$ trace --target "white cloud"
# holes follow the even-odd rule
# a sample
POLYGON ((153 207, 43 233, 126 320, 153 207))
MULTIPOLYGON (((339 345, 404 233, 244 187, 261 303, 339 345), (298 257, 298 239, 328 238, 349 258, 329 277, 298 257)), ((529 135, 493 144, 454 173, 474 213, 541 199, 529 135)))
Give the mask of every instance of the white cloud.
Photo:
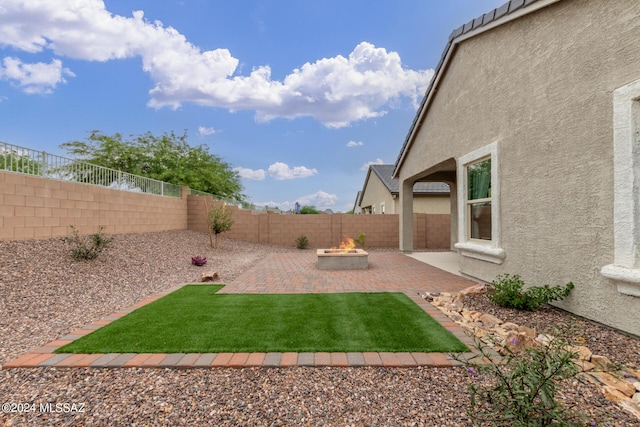
POLYGON ((368 162, 361 167, 360 170, 363 171, 367 171, 369 168, 369 166, 374 165, 385 164, 383 160, 379 158, 378 158, 374 161, 372 161, 368 162))
POLYGON ((259 169, 255 170, 248 168, 237 167, 233 170, 237 172, 241 178, 252 180, 264 180, 266 176, 264 169, 259 169))
POLYGON ((264 206, 277 207, 284 211, 287 211, 295 208, 295 203, 297 202, 302 206, 314 206, 318 209, 323 210, 333 208, 338 198, 337 195, 328 193, 322 190, 320 190, 313 194, 302 196, 296 200, 292 201, 280 201, 256 202, 255 205, 259 208, 264 206))
POLYGON ((22 88, 25 93, 34 94, 45 94, 52 93, 59 83, 66 83, 65 76, 70 77, 76 76, 67 68, 62 67, 62 62, 58 59, 53 59, 49 64, 41 62, 35 63, 23 63, 20 59, 13 57, 5 57, 0 65, 0 80, 7 80, 16 85, 22 88))
POLYGON ((311 169, 304 166, 297 166, 293 168, 282 162, 276 162, 269 166, 266 173, 264 169, 253 169, 240 167, 236 167, 234 171, 238 172, 239 176, 246 179, 255 180, 263 180, 268 176, 269 176, 277 180, 286 180, 309 177, 317 174, 318 172, 315 168, 311 169))
POLYGON ((213 135, 218 131, 212 127, 208 127, 200 126, 199 125, 198 130, 199 135, 204 136, 208 136, 213 135))
POLYGON ((361 141, 355 141, 351 140, 346 145, 347 147, 351 147, 362 146, 365 144, 361 141))
MULTIPOLYGON (((367 42, 359 43, 347 57, 339 55, 306 63, 294 70, 281 81, 271 80, 271 68, 267 65, 257 66, 247 75, 240 75, 238 68, 240 61, 224 48, 205 51, 194 45, 175 29, 157 21, 152 23, 145 20, 143 11, 135 11, 130 18, 112 14, 101 0, 3 0, 0 10, 0 46, 6 46, 28 53, 35 53, 49 50, 58 56, 90 61, 101 61, 137 57, 141 58, 144 71, 150 74, 154 82, 148 105, 155 108, 169 107, 178 108, 183 102, 233 110, 255 110, 257 120, 266 121, 279 117, 290 118, 311 116, 329 127, 342 127, 356 121, 385 115, 385 110, 404 98, 410 99, 416 107, 433 75, 433 70, 412 70, 403 68, 400 56, 367 42)), ((44 90, 51 90, 56 86, 49 83, 44 90)), ((33 91, 39 85, 25 86, 33 91)), ((61 82, 62 71, 56 81, 61 82)))
POLYGON ((276 162, 269 166, 268 171, 269 175, 278 180, 286 180, 300 178, 305 178, 317 174, 318 172, 315 168, 311 169, 304 166, 298 166, 291 168, 287 164, 280 162, 276 162))

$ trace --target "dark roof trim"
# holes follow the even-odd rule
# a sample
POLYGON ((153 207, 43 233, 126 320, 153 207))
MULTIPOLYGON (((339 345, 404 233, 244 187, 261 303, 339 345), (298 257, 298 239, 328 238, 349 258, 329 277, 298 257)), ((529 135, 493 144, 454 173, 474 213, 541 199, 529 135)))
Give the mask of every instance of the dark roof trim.
POLYGON ((454 52, 457 45, 463 41, 550 5, 556 3, 561 0, 511 0, 503 5, 453 30, 442 54, 441 59, 437 66, 433 77, 427 89, 398 156, 392 175, 394 178, 398 177, 399 170, 415 135, 421 126, 426 112, 433 96, 437 91, 438 84, 447 67, 448 63, 454 52))
MULTIPOLYGON (((360 201, 364 196, 371 175, 373 172, 392 195, 399 195, 399 179, 392 177, 395 165, 389 164, 377 164, 373 165, 370 165, 365 180, 363 188, 359 193, 360 201)), ((414 185, 414 195, 445 195, 450 194, 450 189, 447 184, 439 182, 419 182, 414 185)))

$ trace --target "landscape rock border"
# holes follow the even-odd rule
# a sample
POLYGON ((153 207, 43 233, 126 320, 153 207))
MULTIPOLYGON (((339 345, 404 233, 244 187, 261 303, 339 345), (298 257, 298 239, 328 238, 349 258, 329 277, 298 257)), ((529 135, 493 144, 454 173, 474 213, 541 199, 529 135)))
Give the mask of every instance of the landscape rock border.
MULTIPOLYGON (((506 347, 515 350, 528 346, 544 345, 552 339, 551 335, 539 334, 533 329, 510 322, 505 322, 497 317, 487 313, 482 313, 465 307, 464 300, 467 295, 485 295, 491 287, 485 284, 478 284, 458 292, 425 293, 420 295, 462 327, 466 333, 480 340, 498 353, 503 353, 506 347)), ((576 354, 575 362, 580 372, 578 376, 592 383, 607 399, 616 403, 623 409, 640 419, 640 371, 614 365, 607 357, 595 354, 586 346, 571 346, 569 349, 576 354)))

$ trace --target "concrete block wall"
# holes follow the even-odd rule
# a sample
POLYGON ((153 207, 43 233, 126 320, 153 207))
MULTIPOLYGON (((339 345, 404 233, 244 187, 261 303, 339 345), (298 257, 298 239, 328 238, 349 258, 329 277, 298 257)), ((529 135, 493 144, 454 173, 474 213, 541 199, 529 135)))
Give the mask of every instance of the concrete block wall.
MULTIPOLYGON (((207 232, 207 212, 215 202, 209 197, 188 194, 188 189, 183 188, 181 199, 117 190, 97 186, 47 179, 35 176, 1 171, 0 176, 0 240, 13 240, 36 239, 67 236, 70 232, 69 225, 75 226, 81 234, 92 234, 101 226, 105 226, 105 232, 111 234, 150 232, 178 229, 188 229, 207 232)), ((303 234, 307 237, 311 247, 336 247, 346 237, 356 238, 364 232, 366 247, 399 247, 399 218, 398 214, 372 215, 325 214, 311 215, 284 215, 246 210, 229 206, 233 213, 234 223, 232 230, 225 236, 245 241, 294 247, 296 239, 303 234)), ((449 249, 449 215, 414 214, 414 238, 416 249, 449 249)))
POLYGON ((424 234, 426 241, 425 248, 432 249, 450 249, 451 245, 451 238, 450 234, 451 226, 451 214, 430 214, 425 216, 425 227, 424 234))
MULTIPOLYGON (((347 237, 358 238, 361 232, 365 234, 365 246, 370 247, 384 247, 397 248, 399 244, 399 214, 374 215, 326 214, 310 215, 285 215, 244 210, 229 206, 233 213, 234 224, 231 230, 224 235, 241 240, 294 247, 297 238, 303 234, 307 237, 311 247, 334 247, 347 237)), ((449 233, 449 214, 414 214, 414 220, 417 225, 414 229, 416 249, 446 249, 450 248, 449 233), (428 233, 435 233, 435 236, 427 236, 428 233)), ((214 203, 210 198, 196 195, 188 195, 189 215, 188 229, 207 232, 206 212, 214 203)))
POLYGON ((104 226, 106 233, 113 234, 142 232, 151 232, 187 228, 187 194, 183 191, 183 198, 174 198, 115 190, 103 187, 42 178, 36 176, 0 171, 0 240, 14 240, 37 239, 66 236, 70 233, 69 226, 74 225, 82 235, 95 233, 100 226, 104 226))

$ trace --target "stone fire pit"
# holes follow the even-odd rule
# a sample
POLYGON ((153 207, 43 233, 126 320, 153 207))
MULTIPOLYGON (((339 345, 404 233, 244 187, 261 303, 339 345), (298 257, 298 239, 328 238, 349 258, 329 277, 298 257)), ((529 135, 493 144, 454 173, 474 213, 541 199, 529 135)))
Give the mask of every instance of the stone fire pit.
POLYGON ((368 269, 368 252, 361 249, 317 249, 317 255, 318 259, 317 264, 317 268, 321 270, 357 270, 368 269))

